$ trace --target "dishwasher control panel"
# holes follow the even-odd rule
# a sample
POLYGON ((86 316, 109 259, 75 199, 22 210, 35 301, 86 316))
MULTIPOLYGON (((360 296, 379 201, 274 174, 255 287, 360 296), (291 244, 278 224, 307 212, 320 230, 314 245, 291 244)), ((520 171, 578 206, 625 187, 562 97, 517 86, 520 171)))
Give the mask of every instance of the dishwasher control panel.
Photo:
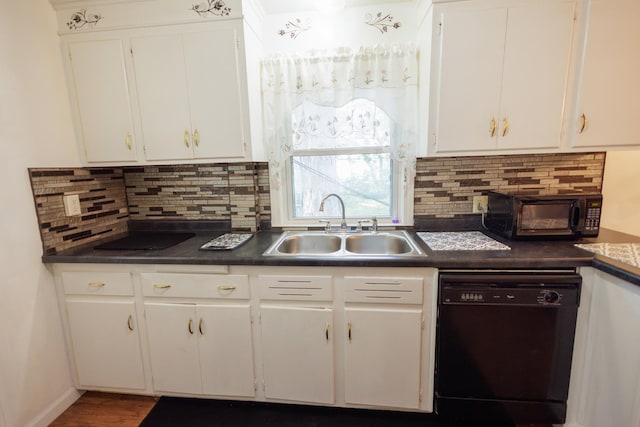
POLYGON ((570 289, 555 289, 551 290, 511 288, 513 289, 486 289, 480 290, 460 289, 443 287, 441 290, 441 303, 446 304, 484 304, 533 305, 546 305, 557 306, 562 305, 566 302, 576 304, 575 293, 570 289), (565 300, 567 295, 569 295, 569 301, 565 300))
POLYGON ((462 275, 442 275, 440 282, 440 304, 473 305, 508 305, 553 307, 578 305, 581 279, 578 275, 569 275, 570 280, 564 280, 566 276, 554 277, 555 281, 547 279, 541 281, 539 277, 531 276, 526 277, 510 276, 490 276, 477 275, 473 277, 462 275))

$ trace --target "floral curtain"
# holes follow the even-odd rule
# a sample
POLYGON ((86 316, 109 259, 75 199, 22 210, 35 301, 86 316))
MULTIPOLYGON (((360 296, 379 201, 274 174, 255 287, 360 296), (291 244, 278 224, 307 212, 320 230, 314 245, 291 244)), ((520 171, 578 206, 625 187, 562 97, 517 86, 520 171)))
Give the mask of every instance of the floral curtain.
MULTIPOLYGON (((393 122, 393 134, 385 148, 412 175, 415 170, 415 158, 418 130, 418 50, 412 45, 390 45, 384 46, 363 47, 358 49, 342 48, 331 51, 312 51, 296 54, 275 54, 264 59, 261 64, 262 93, 263 97, 263 121, 267 153, 274 185, 279 186, 283 175, 285 159, 301 140, 301 126, 309 124, 300 122, 313 117, 295 117, 292 113, 305 103, 311 103, 322 106, 340 108, 353 100, 363 98, 373 101, 393 122)), ((328 132, 336 132, 337 123, 316 123, 328 132)), ((339 130, 344 134, 344 123, 339 130)))

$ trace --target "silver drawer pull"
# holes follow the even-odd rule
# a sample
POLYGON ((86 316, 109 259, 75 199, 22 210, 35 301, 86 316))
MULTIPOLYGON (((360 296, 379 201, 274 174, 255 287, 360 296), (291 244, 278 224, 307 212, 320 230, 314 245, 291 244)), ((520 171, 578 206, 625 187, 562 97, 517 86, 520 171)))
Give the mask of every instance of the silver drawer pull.
POLYGON ((171 285, 163 285, 159 284, 155 284, 152 286, 156 289, 166 289, 171 288, 171 285))
POLYGON ((92 282, 87 284, 89 285, 87 286, 94 288, 100 288, 105 286, 105 283, 101 282, 92 282))
POLYGON ((236 286, 234 285, 221 285, 216 288, 220 291, 232 291, 236 289, 236 286))

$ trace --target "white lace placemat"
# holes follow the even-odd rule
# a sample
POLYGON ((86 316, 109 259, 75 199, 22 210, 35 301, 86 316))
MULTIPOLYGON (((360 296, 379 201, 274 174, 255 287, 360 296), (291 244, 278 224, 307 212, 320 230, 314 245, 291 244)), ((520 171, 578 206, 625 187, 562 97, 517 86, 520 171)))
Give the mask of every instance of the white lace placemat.
POLYGON ((605 256, 636 267, 640 267, 640 243, 596 243, 592 244, 575 244, 575 246, 597 254, 605 256))
POLYGON ((510 247, 491 238, 478 231, 470 232, 418 232, 417 235, 434 251, 467 250, 510 250, 510 247))

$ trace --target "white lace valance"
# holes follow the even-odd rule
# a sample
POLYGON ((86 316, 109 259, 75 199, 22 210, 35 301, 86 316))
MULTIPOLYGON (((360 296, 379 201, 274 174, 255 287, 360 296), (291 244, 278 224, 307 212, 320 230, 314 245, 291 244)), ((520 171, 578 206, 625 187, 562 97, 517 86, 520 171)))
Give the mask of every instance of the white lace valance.
POLYGON ((385 46, 365 47, 355 50, 348 48, 343 48, 331 51, 315 51, 293 54, 275 54, 262 61, 263 92, 292 92, 299 93, 320 90, 358 88, 363 89, 379 87, 391 88, 418 85, 418 71, 417 50, 412 46, 385 46))
POLYGON ((261 67, 263 106, 263 121, 267 152, 274 189, 279 185, 283 176, 285 160, 295 149, 313 149, 373 145, 380 146, 405 168, 408 178, 414 174, 418 127, 418 52, 412 44, 364 47, 358 49, 344 48, 328 51, 315 51, 293 54, 275 54, 262 60, 261 67), (374 103, 375 108, 358 104, 357 100, 367 100, 374 103))

